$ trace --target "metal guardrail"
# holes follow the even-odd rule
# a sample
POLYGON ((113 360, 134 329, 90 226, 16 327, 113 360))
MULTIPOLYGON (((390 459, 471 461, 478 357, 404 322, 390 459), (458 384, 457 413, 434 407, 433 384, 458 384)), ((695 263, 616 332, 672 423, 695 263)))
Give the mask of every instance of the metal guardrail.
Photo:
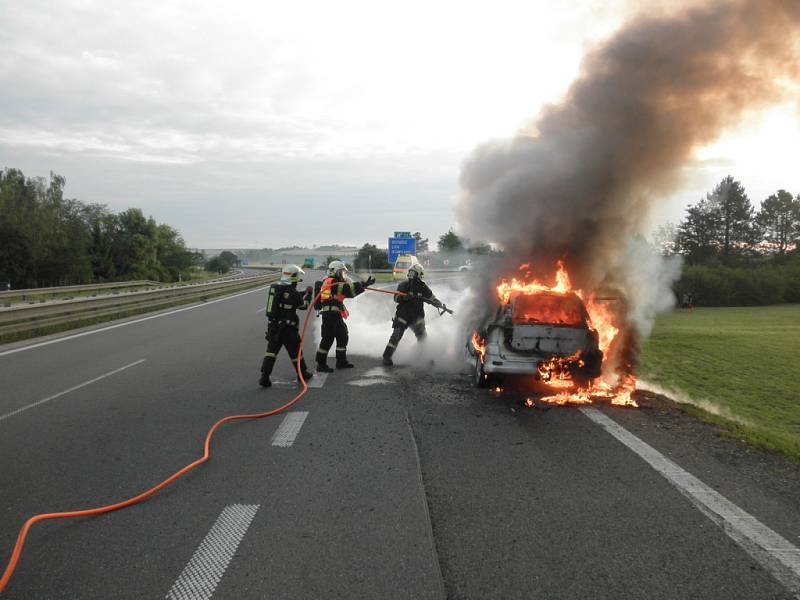
POLYGON ((208 297, 259 286, 274 281, 279 275, 275 273, 234 279, 209 285, 191 285, 139 292, 113 297, 78 299, 63 303, 39 305, 28 305, 0 312, 0 338, 32 332, 45 328, 63 325, 74 322, 79 324, 92 319, 110 320, 117 314, 134 312, 138 314, 155 311, 174 303, 186 303, 208 297))
POLYGON ((84 284, 68 286, 56 286, 36 288, 23 288, 0 291, 0 299, 4 298, 23 297, 29 295, 40 296, 64 294, 64 293, 122 288, 155 287, 163 288, 178 285, 200 285, 242 277, 242 270, 236 270, 224 276, 211 279, 205 279, 195 282, 190 281, 177 283, 168 283, 149 280, 134 280, 104 283, 84 284))
POLYGON ((109 289, 127 287, 160 286, 164 283, 148 280, 133 280, 135 281, 114 282, 99 284, 87 284, 68 286, 58 286, 38 288, 12 289, 13 290, 0 291, 0 298, 21 296, 26 295, 39 295, 54 294, 66 292, 74 292, 98 289, 109 289))

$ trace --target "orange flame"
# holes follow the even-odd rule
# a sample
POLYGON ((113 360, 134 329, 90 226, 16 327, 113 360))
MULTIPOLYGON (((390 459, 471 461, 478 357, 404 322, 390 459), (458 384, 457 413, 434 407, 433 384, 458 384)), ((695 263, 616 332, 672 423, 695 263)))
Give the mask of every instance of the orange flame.
MULTIPOLYGON (((498 296, 503 303, 507 303, 512 293, 533 294, 544 291, 548 291, 562 293, 573 291, 568 274, 562 262, 559 260, 555 283, 552 287, 535 280, 531 282, 527 282, 513 278, 509 281, 504 279, 497 287, 498 296)), ((528 268, 527 263, 520 268, 528 268)))
POLYGON ((471 341, 473 347, 480 356, 481 363, 483 363, 485 359, 486 348, 483 340, 479 336, 477 332, 474 332, 471 341))
MULTIPOLYGON (((614 323, 615 317, 611 306, 597 299, 594 294, 587 295, 581 290, 573 288, 568 274, 563 263, 559 260, 554 285, 548 285, 537 280, 527 281, 514 278, 510 280, 503 279, 497 287, 498 297, 503 304, 508 303, 512 294, 532 295, 541 292, 574 293, 584 301, 589 317, 589 326, 598 333, 598 347, 603 353, 605 361, 609 355, 609 351, 620 330, 614 323)), ((541 402, 561 405, 568 404, 590 404, 595 400, 605 400, 614 405, 637 407, 638 405, 631 395, 636 390, 636 378, 632 373, 626 373, 617 381, 610 383, 603 377, 594 380, 588 387, 561 391, 554 395, 542 397, 541 402)), ((540 364, 538 368, 539 379, 554 388, 574 388, 569 369, 577 361, 582 360, 578 354, 567 357, 557 357, 540 364)), ((472 343, 483 359, 485 352, 485 347, 475 333, 472 343)), ((526 271, 530 264, 522 264, 519 270, 526 271)))

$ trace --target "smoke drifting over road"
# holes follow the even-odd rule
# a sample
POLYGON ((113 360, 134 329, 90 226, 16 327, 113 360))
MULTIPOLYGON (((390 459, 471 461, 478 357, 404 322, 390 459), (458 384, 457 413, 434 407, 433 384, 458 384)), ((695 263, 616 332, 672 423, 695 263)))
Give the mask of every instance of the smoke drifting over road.
POLYGON ((460 232, 472 239, 485 239, 501 246, 514 263, 529 262, 551 270, 556 259, 563 259, 577 287, 590 290, 610 280, 623 286, 639 329, 647 326, 647 314, 662 307, 677 269, 674 264, 665 272, 662 264, 643 265, 636 256, 642 249, 632 241, 642 232, 651 206, 676 189, 681 179, 681 168, 691 162, 694 149, 712 142, 750 110, 762 108, 785 97, 787 82, 800 82, 800 0, 737 0, 705 3, 673 15, 639 16, 584 58, 581 73, 560 103, 545 107, 529 130, 510 140, 492 141, 478 147, 464 165, 461 178, 463 197, 456 211, 460 232))

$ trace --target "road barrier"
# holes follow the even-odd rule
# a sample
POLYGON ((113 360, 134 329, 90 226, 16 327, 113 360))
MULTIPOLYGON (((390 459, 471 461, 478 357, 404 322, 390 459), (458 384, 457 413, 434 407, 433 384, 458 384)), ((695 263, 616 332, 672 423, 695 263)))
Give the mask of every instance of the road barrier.
POLYGON ((65 330, 96 322, 111 320, 117 316, 127 316, 155 311, 172 306, 197 301, 271 283, 279 277, 279 273, 268 274, 211 282, 139 291, 117 296, 93 298, 81 298, 55 303, 25 305, 0 311, 0 342, 12 341, 65 330))
POLYGON ((62 295, 66 293, 100 290, 106 290, 149 287, 171 287, 175 285, 195 285, 228 280, 241 277, 243 273, 240 269, 225 276, 212 279, 207 279, 194 283, 190 281, 174 284, 167 283, 150 280, 136 280, 76 285, 13 289, 0 291, 0 299, 30 296, 62 295))

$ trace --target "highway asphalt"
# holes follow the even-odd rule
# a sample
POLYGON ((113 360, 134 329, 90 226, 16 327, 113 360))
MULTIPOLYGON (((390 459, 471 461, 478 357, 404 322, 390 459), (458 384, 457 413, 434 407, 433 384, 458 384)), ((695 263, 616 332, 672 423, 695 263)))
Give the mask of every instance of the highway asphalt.
MULTIPOLYGON (((800 597, 800 556, 791 553, 800 541, 800 468, 778 457, 755 452, 644 394, 642 410, 524 409, 513 395, 497 397, 471 387, 469 374, 397 366, 389 370, 351 346, 354 369, 315 378, 315 386, 287 415, 227 425, 214 438, 211 461, 143 504, 104 516, 36 524, 3 600, 81 598, 279 599, 332 598, 627 598, 786 599, 800 597), (740 536, 740 523, 766 528, 791 546, 756 549, 740 536), (648 445, 650 462, 609 433, 602 414, 648 445), (680 489, 684 469, 715 490, 680 489), (746 513, 712 512, 719 494, 746 513), (660 456, 675 462, 666 475, 653 466, 660 456)), ((145 490, 200 455, 206 429, 223 415, 264 411, 290 400, 298 391, 286 355, 280 354, 270 390, 257 385, 264 342, 263 289, 116 327, 4 354, 0 351, 0 562, 4 566, 22 522, 37 512, 82 509, 124 499, 145 490)), ((313 340, 307 340, 306 353, 313 362, 313 340)))

